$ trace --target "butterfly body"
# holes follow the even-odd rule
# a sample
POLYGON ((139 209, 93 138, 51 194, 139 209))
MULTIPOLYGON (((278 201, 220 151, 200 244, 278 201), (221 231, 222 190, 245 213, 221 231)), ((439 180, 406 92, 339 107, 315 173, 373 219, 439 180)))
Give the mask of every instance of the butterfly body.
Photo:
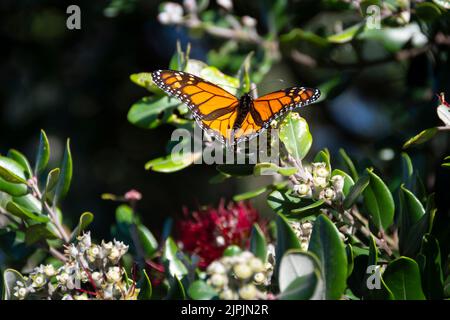
POLYGON ((230 145, 255 137, 269 127, 272 121, 295 108, 309 104, 318 99, 321 93, 318 89, 303 87, 293 87, 273 92, 255 99, 248 93, 243 94, 239 99, 219 86, 191 74, 179 71, 167 70, 157 70, 152 73, 152 78, 155 84, 171 96, 175 97, 187 105, 192 112, 195 119, 202 129, 207 130, 221 142, 230 145))

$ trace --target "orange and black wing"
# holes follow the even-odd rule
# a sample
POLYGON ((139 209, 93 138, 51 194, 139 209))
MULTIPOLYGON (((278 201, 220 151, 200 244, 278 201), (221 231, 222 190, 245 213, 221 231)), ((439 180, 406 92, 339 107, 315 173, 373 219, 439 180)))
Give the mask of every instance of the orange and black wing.
POLYGON ((192 112, 194 117, 201 128, 205 130, 210 130, 209 132, 222 142, 226 142, 230 138, 230 133, 236 119, 239 102, 235 96, 216 85, 191 74, 179 71, 167 70, 157 70, 152 73, 152 78, 154 83, 168 94, 178 99, 187 105, 192 112))
POLYGON ((235 132, 235 137, 238 141, 248 139, 250 139, 269 127, 272 121, 295 108, 305 106, 314 102, 320 97, 320 89, 301 87, 292 87, 286 89, 273 92, 255 99, 249 113, 243 122, 240 129, 235 132))

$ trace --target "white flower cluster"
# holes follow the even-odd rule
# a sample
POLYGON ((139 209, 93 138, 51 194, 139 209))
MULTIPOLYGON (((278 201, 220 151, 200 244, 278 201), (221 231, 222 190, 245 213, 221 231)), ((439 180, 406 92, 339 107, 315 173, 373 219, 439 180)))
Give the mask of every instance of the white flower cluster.
POLYGON ((64 252, 67 258, 65 264, 56 270, 53 265, 41 265, 37 267, 27 276, 23 277, 24 281, 17 281, 14 290, 14 296, 18 299, 57 299, 68 300, 105 299, 109 300, 116 299, 136 299, 138 292, 133 281, 124 278, 125 270, 119 266, 119 261, 128 250, 128 246, 119 241, 107 242, 102 241, 101 245, 91 243, 90 233, 85 233, 77 238, 77 244, 68 244, 64 252))
POLYGON ((219 298, 223 300, 236 300, 241 299, 246 300, 265 299, 265 293, 261 291, 261 287, 268 285, 268 271, 265 264, 258 258, 248 251, 245 251, 241 253, 233 256, 226 256, 213 262, 208 266, 207 271, 208 276, 207 283, 213 287, 219 294, 219 298))
POLYGON ((323 199, 331 202, 344 199, 343 198, 344 177, 340 175, 335 175, 331 177, 331 174, 324 162, 320 162, 316 163, 312 163, 308 174, 311 178, 306 181, 301 181, 301 183, 294 186, 294 190, 302 197, 316 199, 323 199))
POLYGON ((309 244, 310 238, 312 233, 313 225, 310 221, 302 222, 296 221, 292 221, 292 219, 289 223, 295 233, 296 234, 298 239, 300 239, 301 245, 302 250, 307 251, 309 244))

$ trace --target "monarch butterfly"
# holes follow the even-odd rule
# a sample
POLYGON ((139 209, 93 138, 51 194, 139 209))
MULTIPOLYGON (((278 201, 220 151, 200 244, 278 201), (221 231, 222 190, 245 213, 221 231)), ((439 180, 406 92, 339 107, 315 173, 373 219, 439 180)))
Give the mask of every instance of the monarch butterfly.
POLYGON ((151 73, 154 83, 169 95, 175 97, 188 106, 197 122, 202 129, 211 132, 214 137, 226 145, 233 145, 245 140, 249 140, 255 137, 270 126, 271 122, 292 109, 310 104, 317 100, 320 96, 319 89, 303 87, 293 87, 273 92, 255 99, 247 92, 239 98, 228 92, 217 85, 191 74, 179 71, 167 70, 158 70, 151 73))

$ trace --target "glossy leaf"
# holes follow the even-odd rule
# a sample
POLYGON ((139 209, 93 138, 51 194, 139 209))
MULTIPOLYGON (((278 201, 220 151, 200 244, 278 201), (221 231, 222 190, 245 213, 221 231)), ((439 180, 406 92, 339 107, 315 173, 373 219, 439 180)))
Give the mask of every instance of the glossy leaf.
POLYGON ((55 192, 53 204, 56 206, 67 194, 69 190, 71 184, 73 171, 73 165, 70 147, 70 141, 68 138, 66 145, 66 147, 61 165, 61 169, 55 189, 55 192))
POLYGON ((331 171, 330 154, 328 149, 323 149, 317 153, 314 159, 314 162, 322 162, 326 164, 326 167, 329 173, 331 171))
POLYGON ((301 199, 295 195, 293 191, 288 189, 282 189, 280 190, 275 190, 268 195, 267 201, 269 205, 275 212, 284 214, 285 215, 290 215, 291 211, 300 207, 301 199))
POLYGON ((143 268, 142 273, 142 277, 139 284, 138 283, 139 293, 137 299, 140 300, 150 300, 152 296, 152 285, 150 280, 145 270, 143 268))
POLYGON ((354 181, 358 180, 359 177, 357 171, 353 162, 349 156, 347 154, 344 149, 339 149, 339 153, 347 167, 354 181))
POLYGON ((13 196, 17 196, 17 197, 25 195, 29 192, 29 187, 25 184, 21 184, 8 182, 2 178, 0 176, 0 191, 7 193, 9 195, 13 196))
POLYGON ((365 24, 358 23, 348 28, 337 34, 331 35, 327 37, 327 40, 332 43, 343 44, 343 43, 347 43, 353 40, 357 35, 359 33, 363 31, 365 27, 365 24))
POLYGON ((167 270, 171 276, 176 277, 180 279, 188 273, 187 269, 180 259, 179 259, 177 255, 178 249, 175 243, 170 236, 166 241, 163 250, 162 257, 164 261, 168 268, 167 270))
POLYGON ((91 224, 94 219, 94 215, 92 213, 88 212, 84 212, 80 217, 77 225, 73 231, 72 233, 72 237, 70 238, 74 239, 78 236, 91 224))
POLYGON ((252 228, 250 239, 250 250, 253 254, 264 262, 266 261, 267 257, 267 244, 264 233, 263 232, 259 226, 259 225, 255 223, 252 228))
POLYGON ((23 276, 17 270, 11 269, 6 269, 3 273, 3 297, 2 295, 3 300, 17 300, 17 299, 14 295, 14 288, 17 284, 18 280, 19 281, 23 283, 27 283, 26 282, 23 276))
POLYGON ((309 215, 307 214, 311 214, 314 212, 320 212, 320 210, 319 210, 325 202, 326 201, 322 199, 320 200, 314 201, 311 203, 307 205, 303 206, 299 208, 293 209, 291 211, 292 214, 302 214, 302 216, 309 215))
POLYGON ((349 209, 358 199, 361 194, 362 194, 369 184, 370 180, 369 176, 367 175, 363 175, 363 176, 359 178, 353 186, 351 186, 345 199, 343 205, 345 209, 349 209))
POLYGON ((282 121, 280 126, 279 133, 279 137, 285 146, 290 155, 299 160, 301 160, 306 156, 309 151, 312 144, 312 136, 309 130, 308 124, 305 119, 301 118, 298 113, 292 112, 282 121))
POLYGON ((269 189, 266 187, 261 187, 261 188, 247 192, 233 196, 233 200, 236 201, 241 201, 246 200, 257 197, 258 196, 266 192, 269 189))
POLYGON ((49 222, 45 224, 34 224, 28 227, 25 231, 25 242, 27 245, 31 245, 41 240, 48 240, 61 238, 58 232, 52 223, 49 222))
POLYGON ((174 108, 178 106, 181 102, 174 98, 170 98, 165 96, 161 98, 155 97, 146 97, 133 104, 127 115, 129 122, 139 127, 147 129, 152 129, 157 127, 166 121, 174 108))
POLYGON ((27 183, 25 171, 26 169, 24 168, 18 163, 14 160, 0 155, 0 178, 7 182, 16 184, 21 183, 25 184, 27 183))
POLYGON ((311 299, 316 300, 325 298, 325 290, 323 281, 321 277, 320 263, 318 259, 314 254, 297 250, 288 250, 281 259, 279 273, 279 282, 280 294, 278 298, 284 300, 289 300, 293 299, 300 300, 304 300, 311 299))
POLYGON ((411 146, 425 143, 426 142, 432 138, 437 134, 438 130, 436 127, 432 127, 434 128, 429 128, 424 130, 404 143, 403 148, 404 149, 408 148, 411 146))
POLYGON ((186 153, 184 154, 178 154, 174 155, 172 154, 149 161, 145 165, 145 170, 152 170, 156 172, 169 173, 179 171, 193 164, 195 160, 201 157, 202 153, 186 153))
POLYGON ((217 296, 217 292, 208 284, 204 281, 200 280, 195 280, 189 287, 188 291, 188 295, 194 300, 210 300, 215 297, 217 296))
POLYGON ((431 0, 435 3, 441 7, 441 8, 446 9, 450 9, 450 1, 448 0, 431 0))
POLYGON ((146 89, 151 92, 156 93, 161 92, 161 89, 153 83, 151 73, 143 72, 141 73, 131 74, 130 76, 130 80, 134 83, 146 89))
POLYGON ((42 223, 48 222, 49 221, 49 217, 45 215, 38 213, 33 212, 18 204, 11 201, 7 204, 6 208, 9 213, 13 214, 13 215, 25 220, 31 220, 35 222, 42 223))
POLYGON ((276 243, 275 256, 277 261, 276 265, 279 265, 280 261, 283 256, 288 250, 295 249, 301 249, 301 245, 300 241, 295 233, 291 227, 286 217, 282 214, 278 213, 276 220, 276 232, 277 236, 276 243))
POLYGON ((415 7, 415 10, 418 17, 423 20, 428 21, 432 21, 438 19, 441 15, 441 11, 437 6, 432 3, 426 2, 422 3, 417 3, 415 7))
POLYGON ((14 149, 10 149, 8 152, 7 157, 17 162, 24 170, 25 177, 26 179, 30 179, 33 175, 31 167, 29 162, 27 158, 20 152, 14 149))
POLYGON ((44 130, 41 130, 40 138, 39 143, 38 150, 36 158, 35 167, 35 175, 38 176, 47 168, 48 163, 50 156, 50 147, 47 136, 44 130))
POLYGON ((141 224, 140 223, 137 227, 137 232, 139 240, 144 250, 145 254, 145 258, 151 258, 157 250, 158 248, 158 243, 157 241, 151 232, 148 228, 141 224))
POLYGON ((424 292, 428 299, 442 299, 444 292, 444 281, 443 272, 441 264, 441 256, 439 242, 432 234, 426 234, 423 238, 419 256, 417 260, 419 264, 421 271, 422 287, 423 285, 424 292))
POLYGON ((393 223, 395 207, 392 195, 385 183, 375 174, 370 170, 366 170, 370 178, 369 185, 365 189, 363 193, 365 207, 369 214, 370 220, 378 230, 385 230, 393 223))
POLYGON ((253 173, 256 176, 268 175, 272 175, 277 173, 282 175, 285 176, 290 176, 294 174, 298 171, 298 169, 294 167, 280 167, 277 165, 273 163, 259 163, 255 165, 253 173))
POLYGON ((347 258, 344 245, 339 236, 339 233, 336 227, 330 219, 322 214, 316 218, 310 240, 308 251, 314 253, 318 258, 320 262, 325 288, 325 299, 340 299, 344 292, 346 286, 347 270, 347 258))
POLYGON ((410 190, 406 189, 403 184, 400 188, 399 193, 400 206, 398 223, 399 235, 399 248, 401 253, 409 256, 420 247, 421 235, 418 234, 419 238, 416 239, 417 243, 411 243, 412 238, 410 238, 412 226, 418 223, 421 218, 425 215, 425 210, 421 203, 410 190), (416 250, 412 250, 411 247, 415 247, 416 250))
POLYGON ((389 289, 391 290, 396 300, 421 300, 425 299, 422 289, 419 267, 415 261, 406 257, 401 257, 389 263, 383 275, 384 280, 389 289))
POLYGON ((182 283, 176 275, 170 280, 171 283, 167 299, 174 300, 184 300, 186 299, 186 295, 184 287, 182 283))

